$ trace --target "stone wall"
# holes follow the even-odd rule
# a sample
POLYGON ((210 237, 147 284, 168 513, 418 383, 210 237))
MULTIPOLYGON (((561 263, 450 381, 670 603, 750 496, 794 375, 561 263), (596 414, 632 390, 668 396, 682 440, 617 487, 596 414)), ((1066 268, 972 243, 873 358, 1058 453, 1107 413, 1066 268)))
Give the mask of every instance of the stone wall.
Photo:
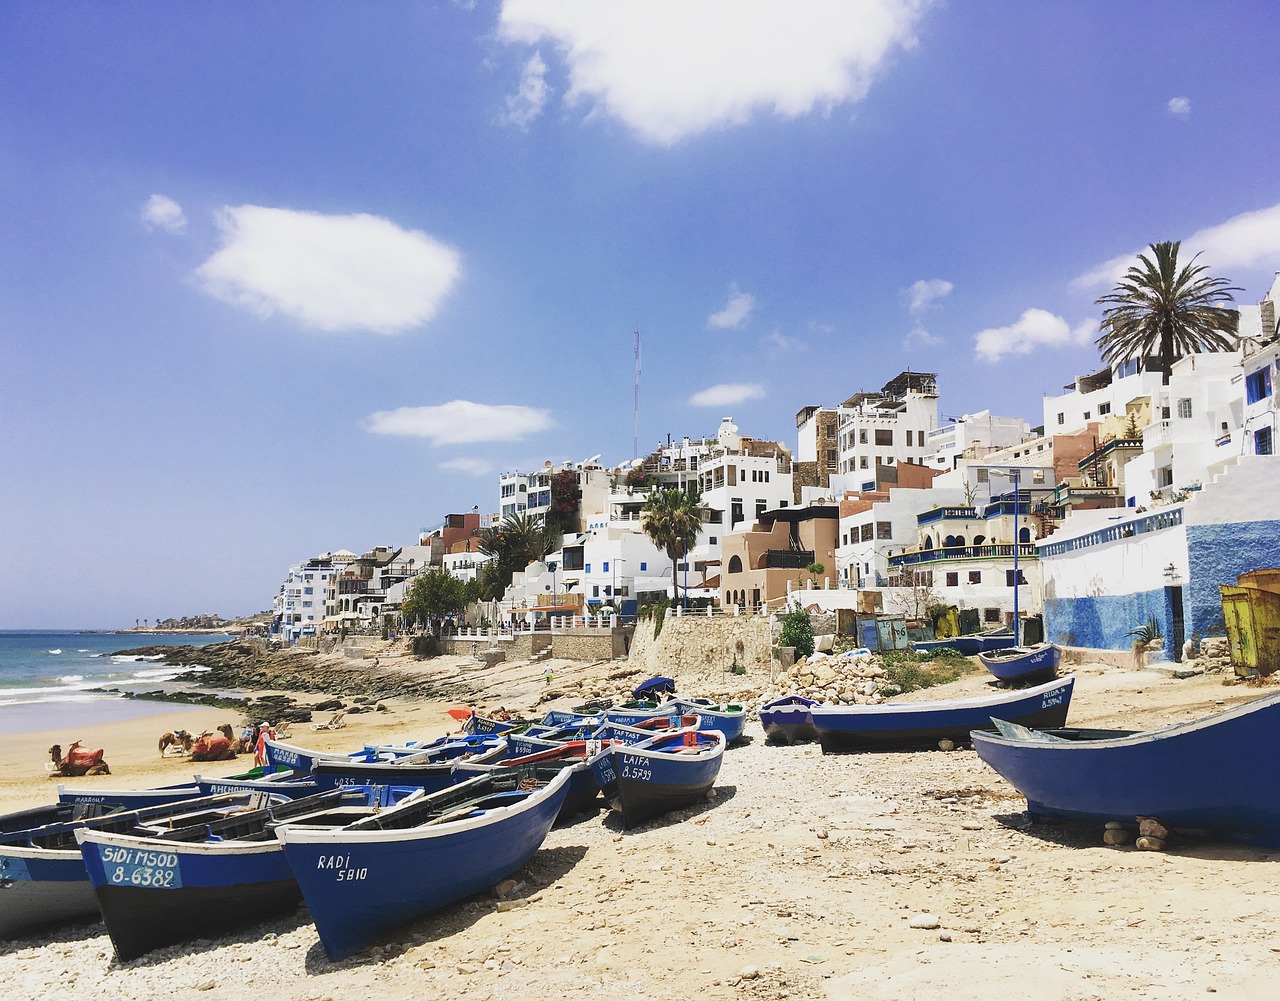
POLYGON ((653 637, 654 625, 652 621, 639 621, 636 626, 629 657, 629 666, 640 667, 645 676, 668 676, 677 678, 689 690, 705 687, 688 681, 699 678, 711 680, 727 674, 735 662, 746 669, 747 675, 767 679, 770 673, 770 617, 753 615, 708 617, 704 615, 675 616, 668 614, 657 640, 653 637))

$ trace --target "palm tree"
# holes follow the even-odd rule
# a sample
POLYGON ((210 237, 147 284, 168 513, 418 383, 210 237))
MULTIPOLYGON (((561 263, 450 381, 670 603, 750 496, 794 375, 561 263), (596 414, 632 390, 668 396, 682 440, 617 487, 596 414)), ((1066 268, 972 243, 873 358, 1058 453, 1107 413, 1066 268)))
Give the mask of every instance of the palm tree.
POLYGON ((1137 265, 1131 266, 1112 292, 1095 301, 1105 307, 1097 344, 1104 362, 1159 356, 1163 384, 1167 385, 1174 360, 1187 354, 1203 351, 1234 350, 1239 313, 1225 306, 1241 288, 1229 286, 1226 279, 1207 276, 1207 266, 1195 264, 1197 256, 1179 270, 1178 263, 1179 241, 1150 244, 1151 257, 1140 253, 1137 265))
POLYGON ((676 487, 655 488, 650 493, 642 510, 644 532, 656 546, 664 550, 672 562, 673 596, 678 594, 677 560, 695 544, 701 528, 702 513, 700 492, 695 484, 689 484, 686 488, 676 487))
POLYGON ((522 512, 508 517, 481 532, 478 543, 480 550, 494 558, 484 569, 485 591, 487 597, 498 598, 510 582, 512 573, 524 570, 529 564, 540 560, 556 548, 559 542, 558 533, 544 524, 540 519, 522 512))

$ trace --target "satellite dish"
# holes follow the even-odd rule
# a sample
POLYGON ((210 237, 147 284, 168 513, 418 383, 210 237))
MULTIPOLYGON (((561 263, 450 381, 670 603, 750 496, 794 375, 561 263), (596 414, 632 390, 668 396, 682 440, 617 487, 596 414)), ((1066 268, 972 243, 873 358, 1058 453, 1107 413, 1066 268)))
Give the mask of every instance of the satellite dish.
POLYGON ((587 466, 596 463, 601 457, 602 453, 597 453, 591 457, 583 460, 582 465, 587 466))

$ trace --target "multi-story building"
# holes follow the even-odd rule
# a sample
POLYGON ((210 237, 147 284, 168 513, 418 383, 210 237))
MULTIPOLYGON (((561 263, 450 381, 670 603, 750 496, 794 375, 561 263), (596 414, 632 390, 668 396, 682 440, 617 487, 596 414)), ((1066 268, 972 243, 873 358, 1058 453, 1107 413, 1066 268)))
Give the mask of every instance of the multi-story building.
POLYGON ((980 461, 992 452, 1016 447, 1032 435, 1030 425, 1022 418, 993 416, 989 410, 948 419, 926 434, 927 453, 920 462, 925 465, 941 470, 954 469, 962 457, 980 461))
POLYGON ((825 573, 834 566, 840 511, 836 504, 815 504, 804 507, 787 507, 765 512, 757 518, 751 528, 728 535, 724 542, 720 597, 721 605, 753 610, 764 608, 778 609, 792 590, 821 575, 806 568, 821 563, 825 573))
POLYGON ((837 453, 838 483, 832 477, 831 486, 841 492, 861 492, 875 489, 877 467, 906 461, 921 464, 935 449, 930 445, 929 435, 939 427, 936 374, 905 371, 894 377, 878 392, 861 392, 844 401, 837 409, 838 428, 837 453))
POLYGON ((273 602, 272 631, 279 633, 292 642, 305 633, 316 633, 323 627, 326 617, 330 585, 355 556, 346 550, 335 553, 323 553, 299 564, 292 565, 273 602))

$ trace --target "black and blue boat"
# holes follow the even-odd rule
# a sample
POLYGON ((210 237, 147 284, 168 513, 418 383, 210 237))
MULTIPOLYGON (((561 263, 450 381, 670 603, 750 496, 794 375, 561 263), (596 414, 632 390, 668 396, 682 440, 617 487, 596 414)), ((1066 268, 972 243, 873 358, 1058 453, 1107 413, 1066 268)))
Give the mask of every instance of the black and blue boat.
POLYGON ((569 788, 560 812, 560 818, 567 819, 589 808, 598 797, 600 791, 592 769, 594 757, 607 751, 611 744, 607 741, 580 739, 555 743, 516 757, 510 757, 495 763, 479 763, 465 761, 455 765, 453 769, 454 782, 483 774, 494 769, 517 769, 524 775, 545 784, 560 770, 567 770, 570 774, 569 788))
POLYGON ((720 732, 689 728, 659 733, 636 744, 616 745, 595 759, 593 767, 596 779, 611 807, 619 813, 624 827, 629 828, 675 809, 701 801, 713 786, 719 773, 727 741, 720 732))
POLYGON ((276 830, 326 952, 331 959, 341 959, 417 917, 488 888, 511 875, 539 849, 560 811, 569 787, 571 773, 561 770, 545 785, 529 790, 518 769, 495 769, 436 793, 406 802, 341 828, 323 828, 301 824, 284 826, 276 830))
POLYGON ((1011 690, 977 698, 922 702, 888 702, 879 704, 815 705, 809 709, 823 751, 840 750, 902 749, 935 747, 943 739, 959 743, 968 741, 971 730, 994 730, 993 717, 1036 727, 1061 727, 1066 721, 1075 679, 1069 677, 1029 689, 1011 690))
POLYGON ((1102 823, 1114 821, 1132 823, 1137 817, 1152 817, 1178 832, 1198 832, 1220 840, 1241 842, 1272 848, 1280 847, 1280 773, 1269 765, 1269 749, 1280 729, 1280 694, 1274 694, 1189 722, 1142 731, 1063 728, 1043 730, 997 722, 997 733, 974 732, 971 739, 979 757, 1025 797, 1031 817, 1102 823))
POLYGON ((1029 647, 1010 647, 978 653, 978 659, 994 677, 1003 682, 1014 684, 1027 683, 1034 680, 1045 680, 1056 676, 1062 650, 1054 644, 1044 643, 1029 647))
POLYGON ((760 720, 768 742, 791 744, 808 741, 816 741, 818 737, 810 711, 812 707, 821 703, 796 695, 789 695, 771 701, 759 709, 760 720))
POLYGON ((736 703, 717 703, 707 698, 675 698, 666 704, 674 707, 679 713, 700 715, 701 719, 700 728, 717 730, 723 733, 728 744, 732 744, 741 738, 745 730, 746 712, 745 707, 736 703))
POLYGON ((431 793, 452 784, 451 772, 454 765, 462 761, 493 764, 507 756, 507 738, 494 734, 456 736, 432 743, 422 750, 390 759, 381 758, 371 760, 341 759, 317 760, 313 766, 310 776, 320 790, 373 784, 391 786, 414 786, 431 793))

